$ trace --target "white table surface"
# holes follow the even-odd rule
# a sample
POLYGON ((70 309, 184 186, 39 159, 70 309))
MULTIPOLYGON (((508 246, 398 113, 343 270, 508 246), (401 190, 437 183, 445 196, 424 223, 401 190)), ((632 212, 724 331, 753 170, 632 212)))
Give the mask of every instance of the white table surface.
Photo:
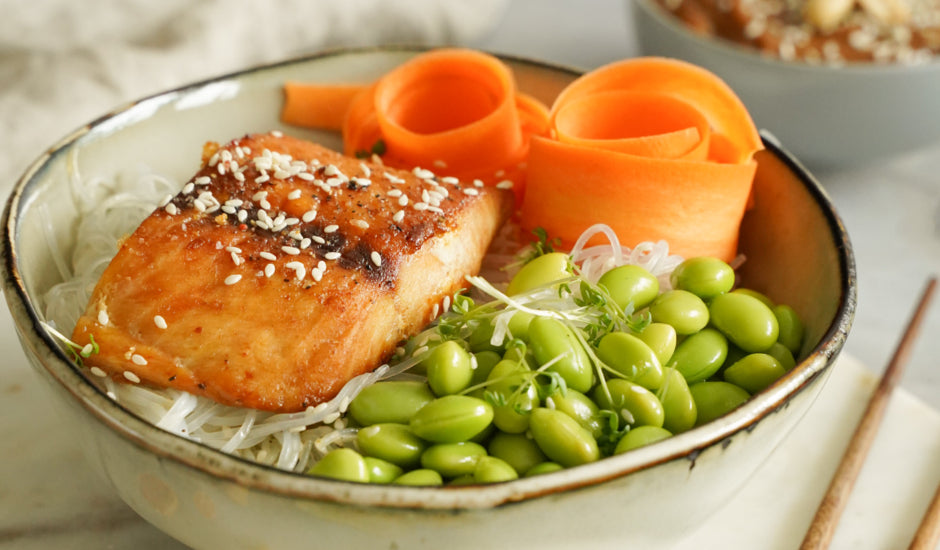
MULTIPOLYGON (((702 530, 692 534, 679 548, 795 548, 851 431, 846 426, 859 416, 876 377, 886 364, 928 275, 940 273, 940 149, 940 145, 874 166, 816 174, 832 198, 849 231, 857 260, 859 300, 855 323, 836 371, 807 417, 741 495, 702 530)), ((64 430, 49 407, 39 378, 30 371, 16 340, 8 311, 0 307, 0 343, 4 352, 0 367, 0 550, 134 548, 141 550, 178 548, 182 547, 137 517, 87 465, 70 433, 64 430)), ((935 300, 874 448, 832 547, 842 549, 904 549, 940 475, 940 302, 935 300)), ((499 52, 552 61, 586 69, 637 54, 623 0, 512 0, 508 12, 493 33, 472 46, 499 52)), ((940 118, 940 97, 936 112, 924 114, 940 118)), ((10 181, 0 185, 6 195, 10 181)))

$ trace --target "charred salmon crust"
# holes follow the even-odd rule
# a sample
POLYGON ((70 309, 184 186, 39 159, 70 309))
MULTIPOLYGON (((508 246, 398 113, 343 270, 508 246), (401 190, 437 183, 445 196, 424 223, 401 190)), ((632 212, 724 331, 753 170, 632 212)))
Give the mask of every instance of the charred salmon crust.
POLYGON ((400 171, 341 155, 316 144, 274 133, 246 136, 225 145, 208 144, 203 153, 203 166, 178 194, 152 213, 123 243, 96 286, 72 337, 77 344, 98 343, 100 351, 85 360, 119 381, 174 388, 209 397, 223 404, 280 412, 297 411, 332 398, 348 380, 385 362, 400 342, 427 324, 442 300, 465 285, 464 276, 478 271, 486 250, 511 205, 511 193, 431 174, 428 170, 400 171))

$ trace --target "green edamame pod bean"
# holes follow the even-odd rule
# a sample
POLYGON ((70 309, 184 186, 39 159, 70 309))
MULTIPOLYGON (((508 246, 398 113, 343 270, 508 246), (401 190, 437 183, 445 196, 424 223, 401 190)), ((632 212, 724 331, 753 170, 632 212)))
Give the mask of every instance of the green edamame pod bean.
POLYGON ((472 474, 468 474, 454 478, 447 483, 448 486, 464 486, 473 485, 477 483, 472 474))
POLYGON ((537 257, 525 264, 513 278, 507 288, 506 294, 510 296, 528 291, 561 280, 571 277, 569 256, 565 253, 553 252, 537 257))
POLYGON ((540 404, 537 389, 531 379, 531 373, 526 364, 504 359, 494 367, 489 376, 486 390, 494 395, 500 400, 500 404, 493 406, 493 424, 499 429, 507 433, 521 433, 528 429, 529 423, 529 412, 540 404))
POLYGON ((403 473, 403 469, 397 465, 387 461, 374 457, 366 456, 364 459, 370 483, 379 484, 387 484, 393 481, 403 473))
POLYGON ((417 411, 410 421, 410 427, 417 436, 431 442, 440 443, 455 443, 461 441, 467 441, 484 430, 493 421, 493 409, 491 405, 483 400, 468 396, 460 395, 449 395, 435 399, 417 411))
POLYGON ((549 369, 558 373, 565 381, 567 386, 583 393, 588 391, 594 385, 594 375, 589 357, 579 341, 569 328, 562 322, 554 318, 538 316, 531 321, 529 327, 530 348, 537 362, 541 365, 560 357, 549 369))
POLYGON ((598 285, 605 288, 610 296, 621 309, 628 310, 632 307, 632 311, 637 311, 644 308, 654 300, 659 292, 659 281, 645 269, 636 265, 623 265, 607 271, 599 278, 598 285))
POLYGON ((692 385, 688 388, 695 402, 699 414, 694 425, 699 426, 730 412, 748 400, 750 396, 746 390, 732 383, 721 381, 704 381, 692 385))
POLYGON ((600 457, 600 452, 596 441, 592 435, 573 419, 560 411, 544 408, 537 408, 532 413, 532 417, 530 421, 530 430, 536 443, 542 451, 551 461, 556 462, 566 467, 570 467, 597 461, 600 457))
POLYGON ((473 353, 484 351, 493 351, 502 355, 502 343, 494 344, 491 342, 495 329, 493 325, 489 319, 480 319, 472 322, 471 325, 472 331, 467 339, 469 350, 473 353))
POLYGON ((437 471, 442 477, 451 478, 463 475, 469 475, 473 473, 479 459, 488 453, 483 446, 473 442, 466 441, 455 443, 445 443, 433 445, 427 448, 421 456, 421 467, 437 471))
POLYGON ((769 297, 762 293, 758 291, 752 289, 746 288, 739 288, 732 291, 732 293, 739 294, 747 295, 757 299, 763 303, 769 308, 774 308, 774 302, 769 297))
POLYGON ((663 323, 650 323, 640 332, 635 335, 647 344, 657 357, 661 365, 666 365, 670 360, 677 346, 677 335, 675 329, 670 325, 663 323))
POLYGON ((665 323, 671 325, 679 335, 686 335, 695 333, 704 328, 709 323, 709 310, 702 299, 688 291, 676 289, 661 293, 653 302, 649 308, 653 321, 665 323))
POLYGON ((662 366, 652 349, 643 341, 634 335, 618 331, 606 334, 599 342, 597 352, 598 357, 608 365, 634 382, 648 389, 657 389, 662 383, 663 377, 662 366))
POLYGON ((531 321, 535 316, 525 311, 517 311, 512 316, 508 324, 508 328, 512 338, 517 338, 527 342, 529 339, 529 325, 531 321))
POLYGON ((474 480, 478 483, 496 483, 518 479, 519 475, 513 467, 503 460, 492 456, 483 456, 477 463, 473 474, 474 480))
POLYGON ((448 340, 434 347, 422 361, 425 366, 428 384, 435 395, 439 396, 455 394, 468 387, 472 379, 473 371, 471 365, 470 354, 457 342, 453 340, 448 340))
POLYGON ((785 371, 788 371, 795 367, 796 362, 790 350, 778 340, 778 342, 774 343, 769 349, 764 352, 774 357, 781 365, 785 371))
POLYGON ((311 475, 339 480, 359 482, 364 483, 369 482, 369 475, 363 457, 354 450, 346 448, 338 448, 330 451, 309 469, 307 473, 311 475))
POLYGON ((663 406, 664 420, 662 427, 674 434, 683 432, 695 426, 697 415, 697 408, 688 384, 682 374, 673 368, 664 368, 664 382, 657 394, 663 406))
POLYGON ((425 469, 416 469, 405 473, 400 476, 393 481, 394 485, 417 486, 439 486, 443 485, 443 478, 439 473, 433 470, 425 469))
POLYGON ((357 423, 361 426, 383 423, 392 423, 407 424, 414 413, 426 404, 434 399, 434 395, 426 383, 417 381, 381 381, 365 388, 349 403, 348 412, 357 423))
POLYGON ((779 361, 771 355, 763 353, 754 353, 746 356, 726 369, 723 376, 726 381, 736 385, 753 394, 764 389, 782 376, 786 371, 779 361))
POLYGON ((750 353, 764 351, 771 347, 777 340, 779 329, 777 321, 771 309, 753 296, 735 291, 717 296, 712 301, 709 308, 712 324, 732 342, 743 350, 750 353))
POLYGON ((482 351, 473 354, 476 362, 476 367, 473 371, 473 375, 471 381, 471 385, 475 386, 485 381, 493 368, 502 358, 499 354, 493 351, 482 351))
POLYGON ((564 467, 557 463, 553 462, 544 462, 534 466, 527 471, 524 476, 529 477, 555 472, 564 469, 564 467))
POLYGON ((778 322, 779 330, 778 341, 788 349, 794 356, 798 355, 801 349, 805 330, 803 323, 793 308, 786 305, 782 304, 773 307, 773 312, 778 322))
POLYGON ((360 429, 357 434, 357 444, 363 454, 384 460, 405 468, 417 465, 426 446, 425 442, 407 425, 394 423, 382 423, 371 425, 360 429))
POLYGON ((583 427, 594 435, 595 438, 599 437, 603 430, 603 425, 598 415, 599 409, 597 405, 594 401, 584 394, 575 390, 568 388, 563 396, 560 392, 550 397, 555 409, 561 411, 574 419, 583 427))
POLYGON ((490 456, 501 459, 507 463, 520 475, 524 474, 536 465, 547 461, 546 457, 534 440, 522 434, 512 434, 497 432, 491 439, 488 445, 488 452, 490 456))
POLYGON ((665 417, 663 406, 657 397, 649 390, 635 383, 621 379, 611 379, 606 382, 606 386, 609 393, 604 389, 604 385, 600 385, 593 391, 593 397, 599 408, 614 411, 621 420, 620 425, 628 424, 633 426, 650 425, 662 427, 665 417))
POLYGON ((639 426, 628 431, 619 441, 615 449, 614 454, 620 454, 636 448, 642 447, 667 438, 671 437, 672 433, 662 427, 650 426, 639 426))
POLYGON ((678 345, 671 361, 672 366, 678 370, 690 384, 707 379, 717 372, 724 362, 728 352, 728 341, 718 330, 706 327, 700 331, 687 337, 682 343, 678 345))
POLYGON ((686 259, 680 265, 675 268, 670 277, 673 288, 689 291, 706 301, 718 295, 731 291, 735 280, 735 274, 732 268, 725 262, 717 258, 704 256, 686 259))

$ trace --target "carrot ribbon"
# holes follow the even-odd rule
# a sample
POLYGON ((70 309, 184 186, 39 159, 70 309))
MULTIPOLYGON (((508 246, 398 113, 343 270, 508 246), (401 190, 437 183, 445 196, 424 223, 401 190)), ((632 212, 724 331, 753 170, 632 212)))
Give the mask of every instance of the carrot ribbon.
POLYGON ((738 231, 748 200, 757 164, 752 155, 762 147, 760 137, 743 104, 724 82, 710 72, 685 62, 660 58, 637 58, 606 65, 577 79, 560 94, 551 108, 549 137, 534 137, 528 160, 527 189, 519 215, 524 228, 542 227, 550 236, 560 238, 569 247, 590 224, 603 223, 611 226, 623 243, 632 246, 642 241, 667 240, 671 252, 685 256, 709 255, 729 260, 736 254, 738 231))

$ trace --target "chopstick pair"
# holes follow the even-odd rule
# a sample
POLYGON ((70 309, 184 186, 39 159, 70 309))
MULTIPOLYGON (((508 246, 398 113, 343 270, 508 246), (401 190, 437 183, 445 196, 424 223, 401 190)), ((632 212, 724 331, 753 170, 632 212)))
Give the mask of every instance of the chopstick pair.
MULTIPOLYGON (((889 364, 883 374, 852 437, 832 480, 801 545, 801 550, 820 550, 828 548, 859 473, 876 435, 890 397, 901 376, 937 284, 936 277, 930 277, 913 315, 908 324, 889 364)), ((908 550, 934 550, 940 538, 940 485, 937 490, 910 545, 908 550)))

